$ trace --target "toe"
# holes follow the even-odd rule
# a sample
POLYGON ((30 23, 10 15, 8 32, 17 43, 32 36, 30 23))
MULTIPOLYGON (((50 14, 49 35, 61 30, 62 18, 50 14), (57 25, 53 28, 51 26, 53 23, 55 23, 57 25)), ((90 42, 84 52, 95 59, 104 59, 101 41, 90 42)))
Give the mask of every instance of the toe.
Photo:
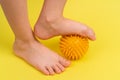
POLYGON ((70 61, 66 60, 67 59, 60 58, 59 62, 61 62, 59 63, 65 67, 68 67, 70 65, 70 61))
POLYGON ((96 39, 95 34, 92 29, 88 29, 86 32, 87 37, 91 40, 95 40, 96 39))
POLYGON ((63 72, 65 70, 64 66, 59 63, 57 65, 59 69, 63 72))
POLYGON ((54 71, 59 74, 60 73, 62 72, 60 68, 56 65, 54 66, 53 67, 54 71))
POLYGON ((40 70, 43 74, 48 75, 49 75, 49 71, 45 68, 47 67, 41 67, 36 69, 40 70))
POLYGON ((54 75, 55 73, 52 67, 48 66, 46 67, 49 72, 50 75, 54 75))

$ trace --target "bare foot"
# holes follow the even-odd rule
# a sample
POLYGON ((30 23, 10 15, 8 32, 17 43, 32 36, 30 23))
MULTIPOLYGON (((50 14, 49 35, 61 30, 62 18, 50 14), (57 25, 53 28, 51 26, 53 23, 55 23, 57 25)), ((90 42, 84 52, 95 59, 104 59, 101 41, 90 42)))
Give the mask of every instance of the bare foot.
POLYGON ((56 73, 60 73, 64 71, 66 69, 64 68, 70 65, 70 62, 64 59, 58 55, 54 52, 45 47, 36 40, 32 42, 25 42, 18 40, 16 40, 14 44, 14 48, 13 46, 15 54, 23 59, 37 69, 47 75, 52 75, 56 73))
POLYGON ((71 34, 77 34, 87 37, 91 40, 95 40, 96 38, 95 39, 95 35, 93 31, 93 30, 85 25, 78 22, 74 21, 64 18, 59 18, 51 20, 45 20, 45 18, 39 18, 39 19, 36 24, 34 30, 35 35, 38 37, 42 39, 46 39, 50 38, 54 36, 62 35, 71 34))

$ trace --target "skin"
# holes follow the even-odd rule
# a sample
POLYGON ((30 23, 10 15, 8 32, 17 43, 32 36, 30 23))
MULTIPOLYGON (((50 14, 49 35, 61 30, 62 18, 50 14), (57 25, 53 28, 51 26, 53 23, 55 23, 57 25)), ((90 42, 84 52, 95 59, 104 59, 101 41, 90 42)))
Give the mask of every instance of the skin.
POLYGON ((65 59, 60 56, 43 45, 39 42, 37 40, 35 37, 35 35, 41 39, 48 39, 52 37, 60 35, 73 34, 78 34, 87 37, 92 40, 95 40, 95 36, 94 32, 90 28, 83 24, 64 18, 62 12, 63 14, 63 9, 66 2, 66 0, 45 0, 43 8, 41 13, 35 25, 34 32, 32 31, 30 23, 28 18, 27 5, 27 1, 25 0, 1 0, 1 5, 7 19, 11 28, 13 31, 15 36, 15 40, 13 45, 13 49, 15 53, 15 55, 21 58, 34 67, 38 70, 47 75, 52 75, 56 73, 60 73, 64 71, 66 67, 67 67, 70 65, 70 61, 69 61, 65 59), (57 5, 54 5, 55 4, 57 5))
POLYGON ((66 0, 45 0, 43 8, 41 13, 36 23, 34 31, 37 36, 42 39, 46 39, 50 38, 54 36, 62 35, 71 34, 77 34, 87 37, 91 40, 95 40, 96 38, 95 39, 95 34, 93 30, 86 25, 79 22, 74 21, 66 18, 63 16, 63 12, 64 6, 66 2, 66 0), (43 34, 40 33, 43 32, 43 34))

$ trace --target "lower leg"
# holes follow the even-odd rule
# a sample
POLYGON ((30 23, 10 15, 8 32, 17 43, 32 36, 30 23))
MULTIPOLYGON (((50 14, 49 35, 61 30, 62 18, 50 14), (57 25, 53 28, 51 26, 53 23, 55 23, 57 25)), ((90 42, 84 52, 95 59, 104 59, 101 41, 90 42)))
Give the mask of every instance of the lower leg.
POLYGON ((35 26, 35 30, 34 31, 37 36, 42 39, 46 39, 50 38, 54 36, 60 35, 73 34, 77 34, 87 37, 92 40, 95 40, 95 35, 93 31, 91 30, 93 29, 91 29, 85 25, 78 22, 67 19, 63 17, 63 14, 64 6, 66 2, 66 0, 45 0, 43 8, 41 13, 35 26), (40 32, 44 31, 44 33, 42 33, 40 32))
POLYGON ((68 66, 69 64, 69 62, 64 60, 64 59, 59 56, 42 45, 43 44, 38 43, 38 42, 34 37, 34 36, 30 27, 31 27, 28 19, 27 8, 27 4, 26 0, 2 0, 1 3, 3 10, 10 25, 15 35, 14 50, 15 54, 20 57, 33 66, 44 73, 45 74, 50 74, 59 73, 63 71, 64 70, 64 66, 68 66))
POLYGON ((1 3, 3 10, 10 25, 15 35, 15 39, 18 40, 26 41, 34 39, 33 36, 32 30, 31 30, 27 14, 27 9, 26 0, 2 0, 1 3))

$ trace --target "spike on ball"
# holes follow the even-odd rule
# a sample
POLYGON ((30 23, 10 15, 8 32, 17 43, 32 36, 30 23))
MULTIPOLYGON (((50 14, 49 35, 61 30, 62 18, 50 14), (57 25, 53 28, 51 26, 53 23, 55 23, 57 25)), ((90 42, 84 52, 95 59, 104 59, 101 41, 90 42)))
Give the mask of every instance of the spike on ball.
POLYGON ((89 45, 88 46, 89 43, 87 38, 85 37, 83 37, 79 35, 64 35, 66 36, 62 36, 62 38, 60 40, 60 49, 64 56, 65 57, 70 60, 75 60, 79 59, 87 52, 89 45))

